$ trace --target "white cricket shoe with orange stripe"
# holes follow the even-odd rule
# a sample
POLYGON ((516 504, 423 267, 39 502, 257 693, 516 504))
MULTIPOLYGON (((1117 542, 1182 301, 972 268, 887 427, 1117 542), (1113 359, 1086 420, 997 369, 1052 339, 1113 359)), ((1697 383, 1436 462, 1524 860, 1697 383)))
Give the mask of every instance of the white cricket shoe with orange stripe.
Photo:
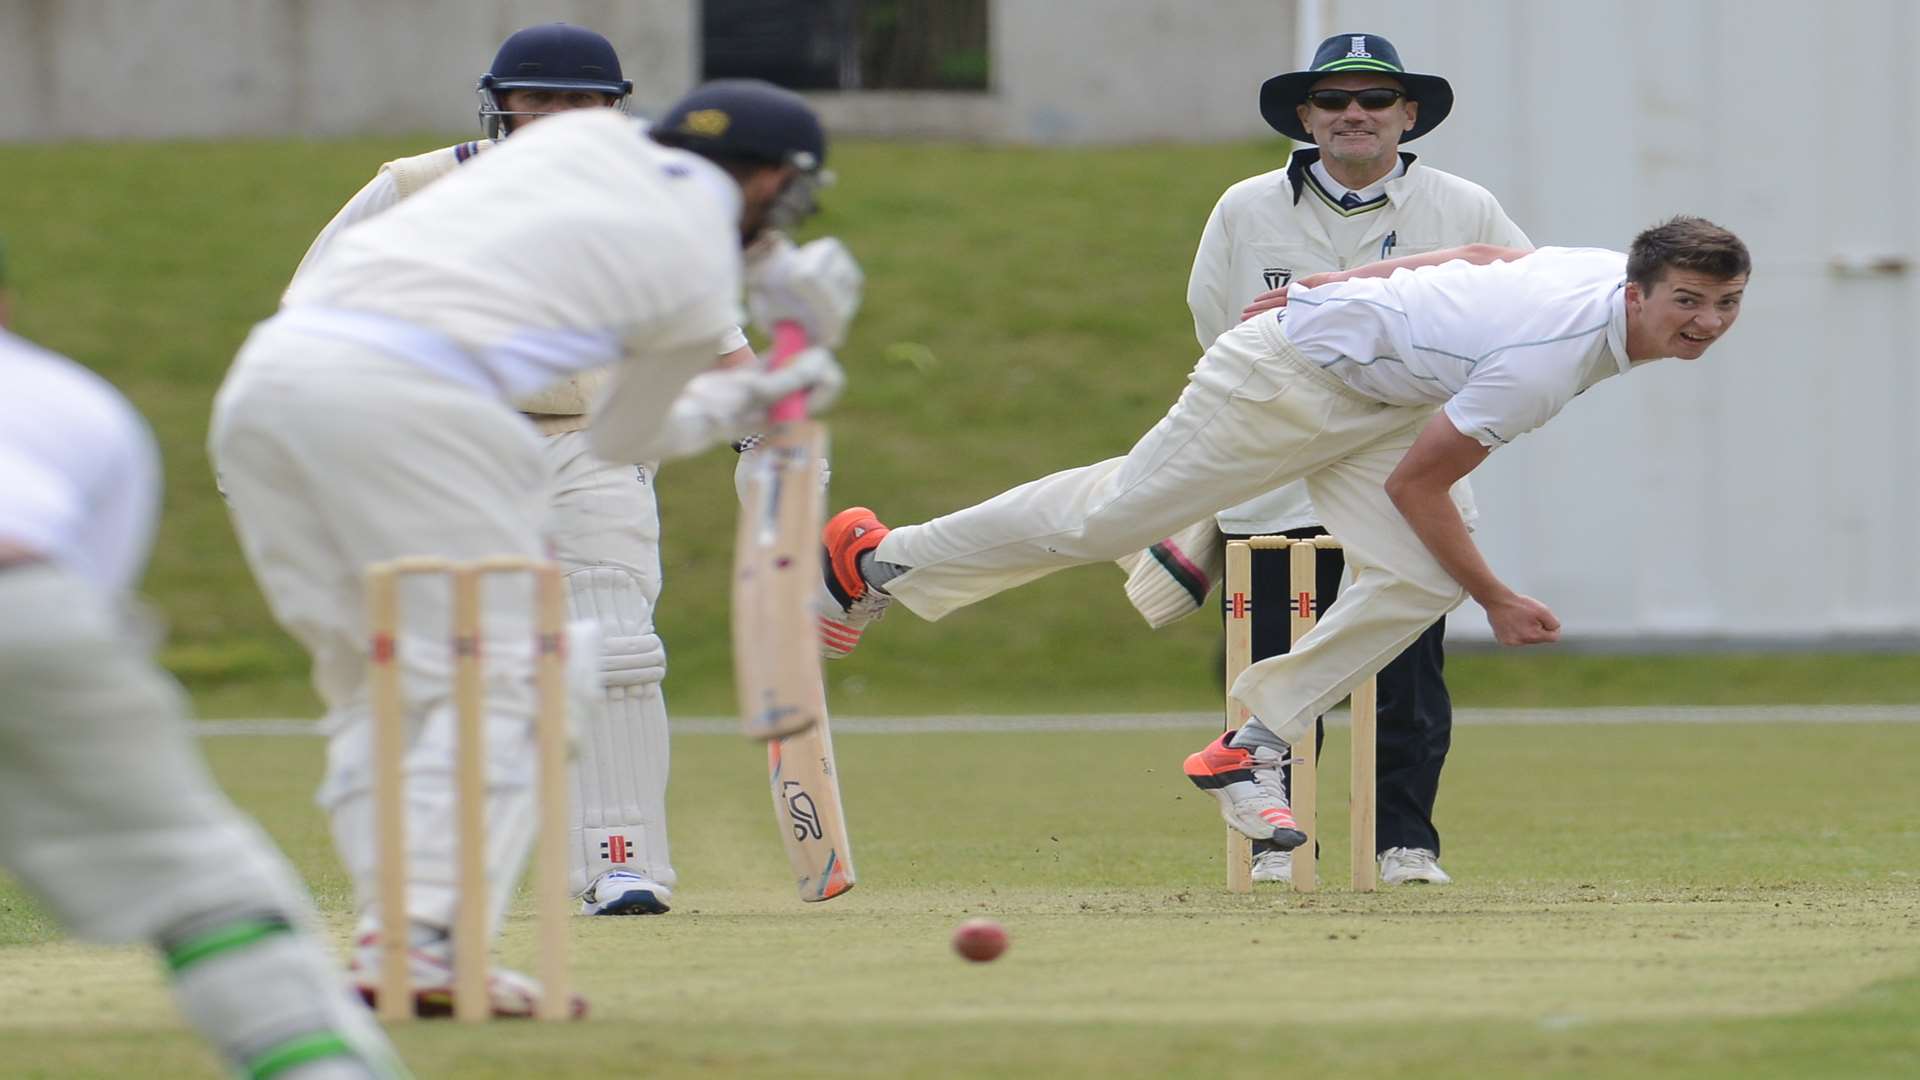
POLYGON ((1278 850, 1289 851, 1305 842, 1307 836, 1298 828, 1276 774, 1285 760, 1277 751, 1264 746, 1251 751, 1228 745, 1235 732, 1228 731, 1185 760, 1184 772, 1195 786, 1214 795, 1220 805, 1222 816, 1229 826, 1255 840, 1269 840, 1278 850))
POLYGON ((827 585, 823 575, 814 602, 821 656, 827 660, 843 659, 857 647, 865 627, 883 616, 891 598, 875 590, 869 590, 844 608, 827 585))

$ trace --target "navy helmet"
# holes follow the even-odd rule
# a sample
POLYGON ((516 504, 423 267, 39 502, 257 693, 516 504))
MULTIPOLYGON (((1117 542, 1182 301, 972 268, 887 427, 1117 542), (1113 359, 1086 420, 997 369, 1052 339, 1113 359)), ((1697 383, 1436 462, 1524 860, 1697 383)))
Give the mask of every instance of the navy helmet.
POLYGON ((479 117, 488 138, 504 138, 511 126, 506 117, 528 114, 511 113, 500 107, 505 92, 517 89, 586 90, 616 97, 615 106, 623 110, 633 85, 623 77, 619 60, 611 43, 604 36, 585 28, 559 22, 525 28, 509 36, 499 49, 488 71, 480 78, 477 89, 481 101, 479 117))
POLYGON ((818 174, 824 166, 827 148, 825 132, 813 109, 796 93, 757 79, 722 79, 702 84, 670 107, 651 130, 657 141, 715 159, 743 159, 777 165, 793 165, 805 173, 818 174))

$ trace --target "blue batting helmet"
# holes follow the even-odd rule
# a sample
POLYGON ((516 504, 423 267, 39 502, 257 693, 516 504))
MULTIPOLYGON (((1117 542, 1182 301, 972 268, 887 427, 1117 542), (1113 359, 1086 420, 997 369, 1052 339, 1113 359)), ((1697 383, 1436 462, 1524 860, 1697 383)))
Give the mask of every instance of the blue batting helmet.
POLYGON ((826 138, 822 125, 811 107, 797 94, 764 81, 752 79, 712 80, 692 91, 669 108, 651 130, 656 140, 711 158, 740 158, 776 164, 791 164, 808 173, 818 173, 826 159, 826 138))
POLYGON ((588 90, 616 97, 615 105, 623 110, 633 83, 623 78, 619 59, 611 43, 604 36, 585 28, 558 22, 524 28, 505 39, 488 70, 479 80, 477 91, 481 99, 479 117, 488 138, 503 138, 512 125, 505 118, 521 114, 507 112, 500 106, 504 92, 519 89, 588 90))

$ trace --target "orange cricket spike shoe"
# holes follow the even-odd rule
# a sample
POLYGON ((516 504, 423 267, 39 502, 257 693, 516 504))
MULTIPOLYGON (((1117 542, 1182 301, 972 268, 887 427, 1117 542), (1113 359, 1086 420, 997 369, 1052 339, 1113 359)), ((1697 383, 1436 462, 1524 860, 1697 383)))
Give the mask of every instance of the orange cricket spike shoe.
POLYGON ((1291 813, 1278 773, 1285 760, 1276 750, 1263 746, 1251 751, 1229 745, 1236 731, 1228 731, 1185 759, 1184 771, 1193 785, 1213 795, 1220 804, 1221 814, 1229 826, 1255 840, 1268 840, 1279 850, 1291 850, 1307 840, 1291 813))
POLYGON ((858 644, 867 625, 881 618, 893 598, 867 584, 859 570, 859 556, 876 548, 890 530, 866 507, 851 507, 834 515, 823 528, 823 590, 815 599, 821 655, 830 661, 848 656, 858 644))

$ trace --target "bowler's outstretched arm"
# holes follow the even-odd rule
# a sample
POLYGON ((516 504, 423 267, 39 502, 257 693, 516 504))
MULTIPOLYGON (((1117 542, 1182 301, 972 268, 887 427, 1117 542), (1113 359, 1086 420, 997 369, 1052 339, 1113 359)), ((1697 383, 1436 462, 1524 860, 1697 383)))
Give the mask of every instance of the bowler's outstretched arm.
POLYGON ((1485 460, 1491 450, 1458 431, 1445 413, 1435 414, 1385 483, 1387 494, 1429 551, 1486 611, 1498 642, 1510 645, 1557 642, 1559 622, 1545 605, 1512 590, 1495 575, 1477 548, 1448 492, 1451 486, 1485 460))

